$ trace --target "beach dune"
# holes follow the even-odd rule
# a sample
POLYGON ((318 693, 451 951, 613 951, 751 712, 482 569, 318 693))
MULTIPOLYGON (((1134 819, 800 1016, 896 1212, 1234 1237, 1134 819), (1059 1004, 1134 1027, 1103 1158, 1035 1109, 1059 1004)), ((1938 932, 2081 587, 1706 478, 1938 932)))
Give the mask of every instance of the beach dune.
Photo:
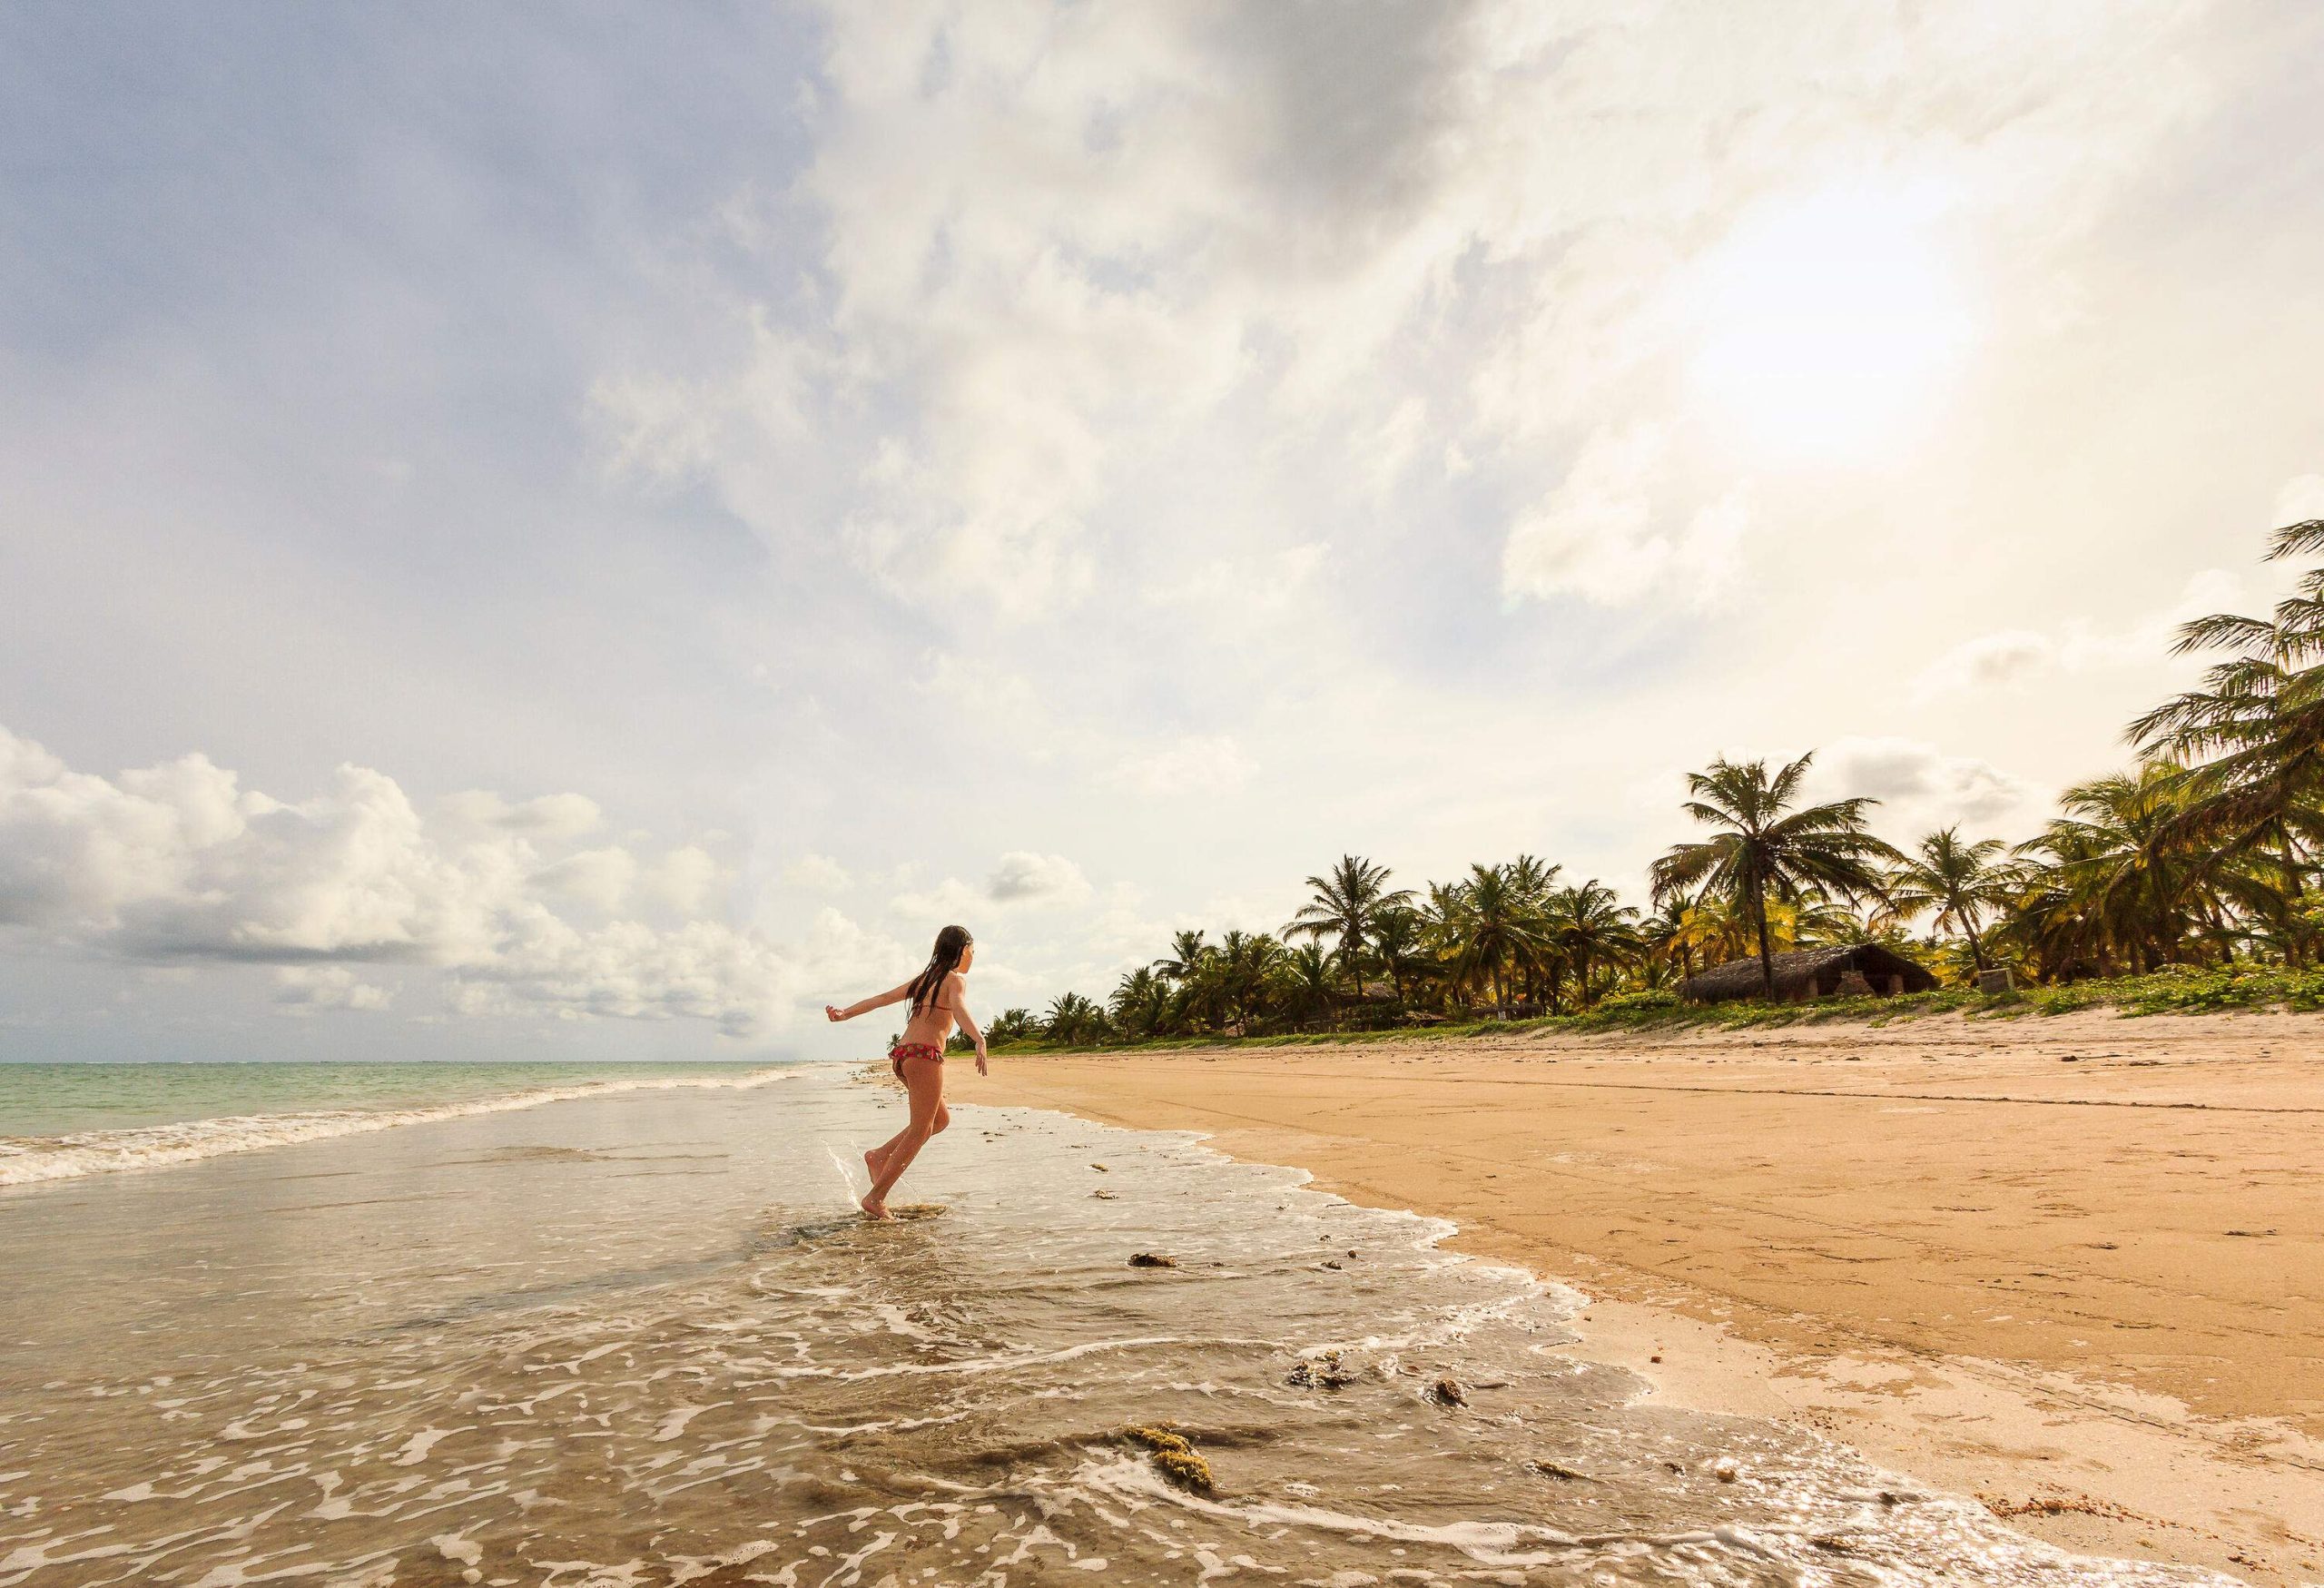
POLYGON ((1576 1283, 1592 1296, 1587 1350, 1638 1369, 1683 1405, 1786 1417, 1840 1436, 1879 1462, 1980 1498, 2028 1530, 2075 1548, 2213 1566, 2262 1583, 2324 1577, 2324 1018, 2287 1015, 2124 1018, 2092 1011, 2057 1018, 1639 1034, 1005 1057, 978 1099, 1038 1104, 1128 1126, 1197 1129, 1236 1157, 1301 1166, 1350 1198, 1458 1220, 1458 1245, 1576 1283))

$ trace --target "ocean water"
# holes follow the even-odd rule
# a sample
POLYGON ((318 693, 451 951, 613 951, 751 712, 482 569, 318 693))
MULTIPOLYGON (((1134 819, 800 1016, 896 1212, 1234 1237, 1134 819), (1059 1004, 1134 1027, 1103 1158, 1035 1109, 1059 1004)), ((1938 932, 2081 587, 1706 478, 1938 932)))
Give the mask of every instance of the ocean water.
POLYGON ((1569 1356, 1573 1295, 1443 1249, 1445 1226, 1312 1192, 1294 1171, 1230 1162, 1184 1135, 1118 1131, 1039 1111, 961 1108, 898 1192, 915 1216, 881 1227, 850 1217, 862 1149, 901 1122, 897 1094, 843 1068, 803 1067, 773 1080, 610 1091, 208 1158, 143 1173, 87 1173, 0 1191, 0 1584, 537 1584, 544 1588, 1087 1583, 1538 1584, 2162 1583, 2206 1581, 2200 1573, 2077 1558, 2012 1534, 1978 1507, 1879 1472, 1804 1432, 1641 1403, 1630 1376, 1569 1356), (1175 1427, 1209 1463, 1209 1489, 1178 1487, 1127 1429, 1175 1427))
POLYGON ((671 1086, 727 1085, 780 1073, 753 1065, 658 1063, 0 1063, 0 1186, 188 1162, 225 1153, 359 1133, 469 1112, 503 1111, 556 1099, 671 1086))

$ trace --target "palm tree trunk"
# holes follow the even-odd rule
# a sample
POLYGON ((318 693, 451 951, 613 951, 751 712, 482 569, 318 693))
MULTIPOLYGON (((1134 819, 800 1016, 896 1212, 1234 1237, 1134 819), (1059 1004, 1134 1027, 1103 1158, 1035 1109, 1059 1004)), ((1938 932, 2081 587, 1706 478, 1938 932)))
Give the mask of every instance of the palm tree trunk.
POLYGON ((2304 892, 2294 843, 2287 825, 2279 821, 2280 863, 2283 874, 2286 908, 2285 953, 2288 963, 2294 970, 2303 969, 2306 955, 2298 921, 2298 904, 2304 892))
POLYGON ((1756 932, 1758 954, 1763 970, 1763 990, 1767 998, 1772 1002, 1775 991, 1772 969, 1772 952, 1764 895, 1754 877, 1750 897, 1751 913, 1756 932))

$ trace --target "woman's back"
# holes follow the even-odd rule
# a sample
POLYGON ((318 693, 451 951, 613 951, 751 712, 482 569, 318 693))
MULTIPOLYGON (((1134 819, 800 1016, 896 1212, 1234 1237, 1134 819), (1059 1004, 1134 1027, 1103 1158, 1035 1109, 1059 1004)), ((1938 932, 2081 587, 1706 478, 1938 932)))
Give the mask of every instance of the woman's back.
POLYGON ((945 975, 924 1002, 917 1003, 912 1009, 901 1038, 904 1042, 921 1043, 941 1049, 957 1020, 957 1012, 961 1008, 963 977, 957 971, 945 975))

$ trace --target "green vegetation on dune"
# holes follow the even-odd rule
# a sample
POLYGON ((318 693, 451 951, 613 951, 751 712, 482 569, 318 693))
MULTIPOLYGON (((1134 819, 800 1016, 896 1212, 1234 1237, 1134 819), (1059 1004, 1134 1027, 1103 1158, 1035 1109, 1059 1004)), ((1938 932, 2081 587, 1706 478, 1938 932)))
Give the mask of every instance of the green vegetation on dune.
POLYGON ((1883 1025, 1945 1014, 2003 1020, 2062 1014, 2092 1008, 2113 1008, 2125 1017, 2181 1013, 2324 1011, 2324 970, 2240 965, 2226 968, 2175 967, 2147 974, 2024 987, 1992 995, 1964 986, 1890 997, 1837 997, 1808 1002, 1737 1001, 1711 1004, 1690 1003, 1673 996, 1610 998, 1586 1012, 1507 1020, 1485 1020, 1417 1027, 1283 1032, 1256 1035, 1203 1034, 1094 1042, 1055 1041, 1036 1033, 995 1045, 995 1050, 1028 1053, 1089 1050, 1157 1052, 1182 1050, 1419 1042, 1447 1043, 1549 1032, 1587 1035, 1634 1031, 1768 1028, 1841 1022, 1883 1025))
MULTIPOLYGON (((1690 778, 1682 809, 1700 835, 1674 844, 1650 867, 1651 914, 1625 904, 1598 878, 1564 885, 1561 866, 1526 853, 1419 890, 1395 887, 1389 868, 1354 854, 1305 881, 1310 896, 1281 932, 1179 931, 1162 957, 1128 970, 1105 1001, 1068 991, 1041 1015, 1012 1008, 988 1027, 993 1045, 1174 1047, 1424 1038, 1447 1041, 1544 1029, 1568 1031, 1905 1019, 1942 1011, 1999 1018, 2111 1005, 2127 1013, 2324 1007, 2324 567, 2314 567, 2269 617, 2215 615, 2183 626, 2175 649, 2219 656, 2198 684, 2130 725, 2136 765, 2066 788, 2043 831, 2014 847, 1945 827, 1900 849, 1872 833, 1872 799, 1805 802, 1813 754, 1783 764, 1720 759, 1690 778), (1839 996, 1780 1002, 1778 991, 1834 992, 1839 996), (1688 1003, 1679 991, 1704 998, 1745 992, 1737 1001, 1688 1003)), ((2324 519, 2277 531, 2270 557, 2324 555, 2324 519)))

